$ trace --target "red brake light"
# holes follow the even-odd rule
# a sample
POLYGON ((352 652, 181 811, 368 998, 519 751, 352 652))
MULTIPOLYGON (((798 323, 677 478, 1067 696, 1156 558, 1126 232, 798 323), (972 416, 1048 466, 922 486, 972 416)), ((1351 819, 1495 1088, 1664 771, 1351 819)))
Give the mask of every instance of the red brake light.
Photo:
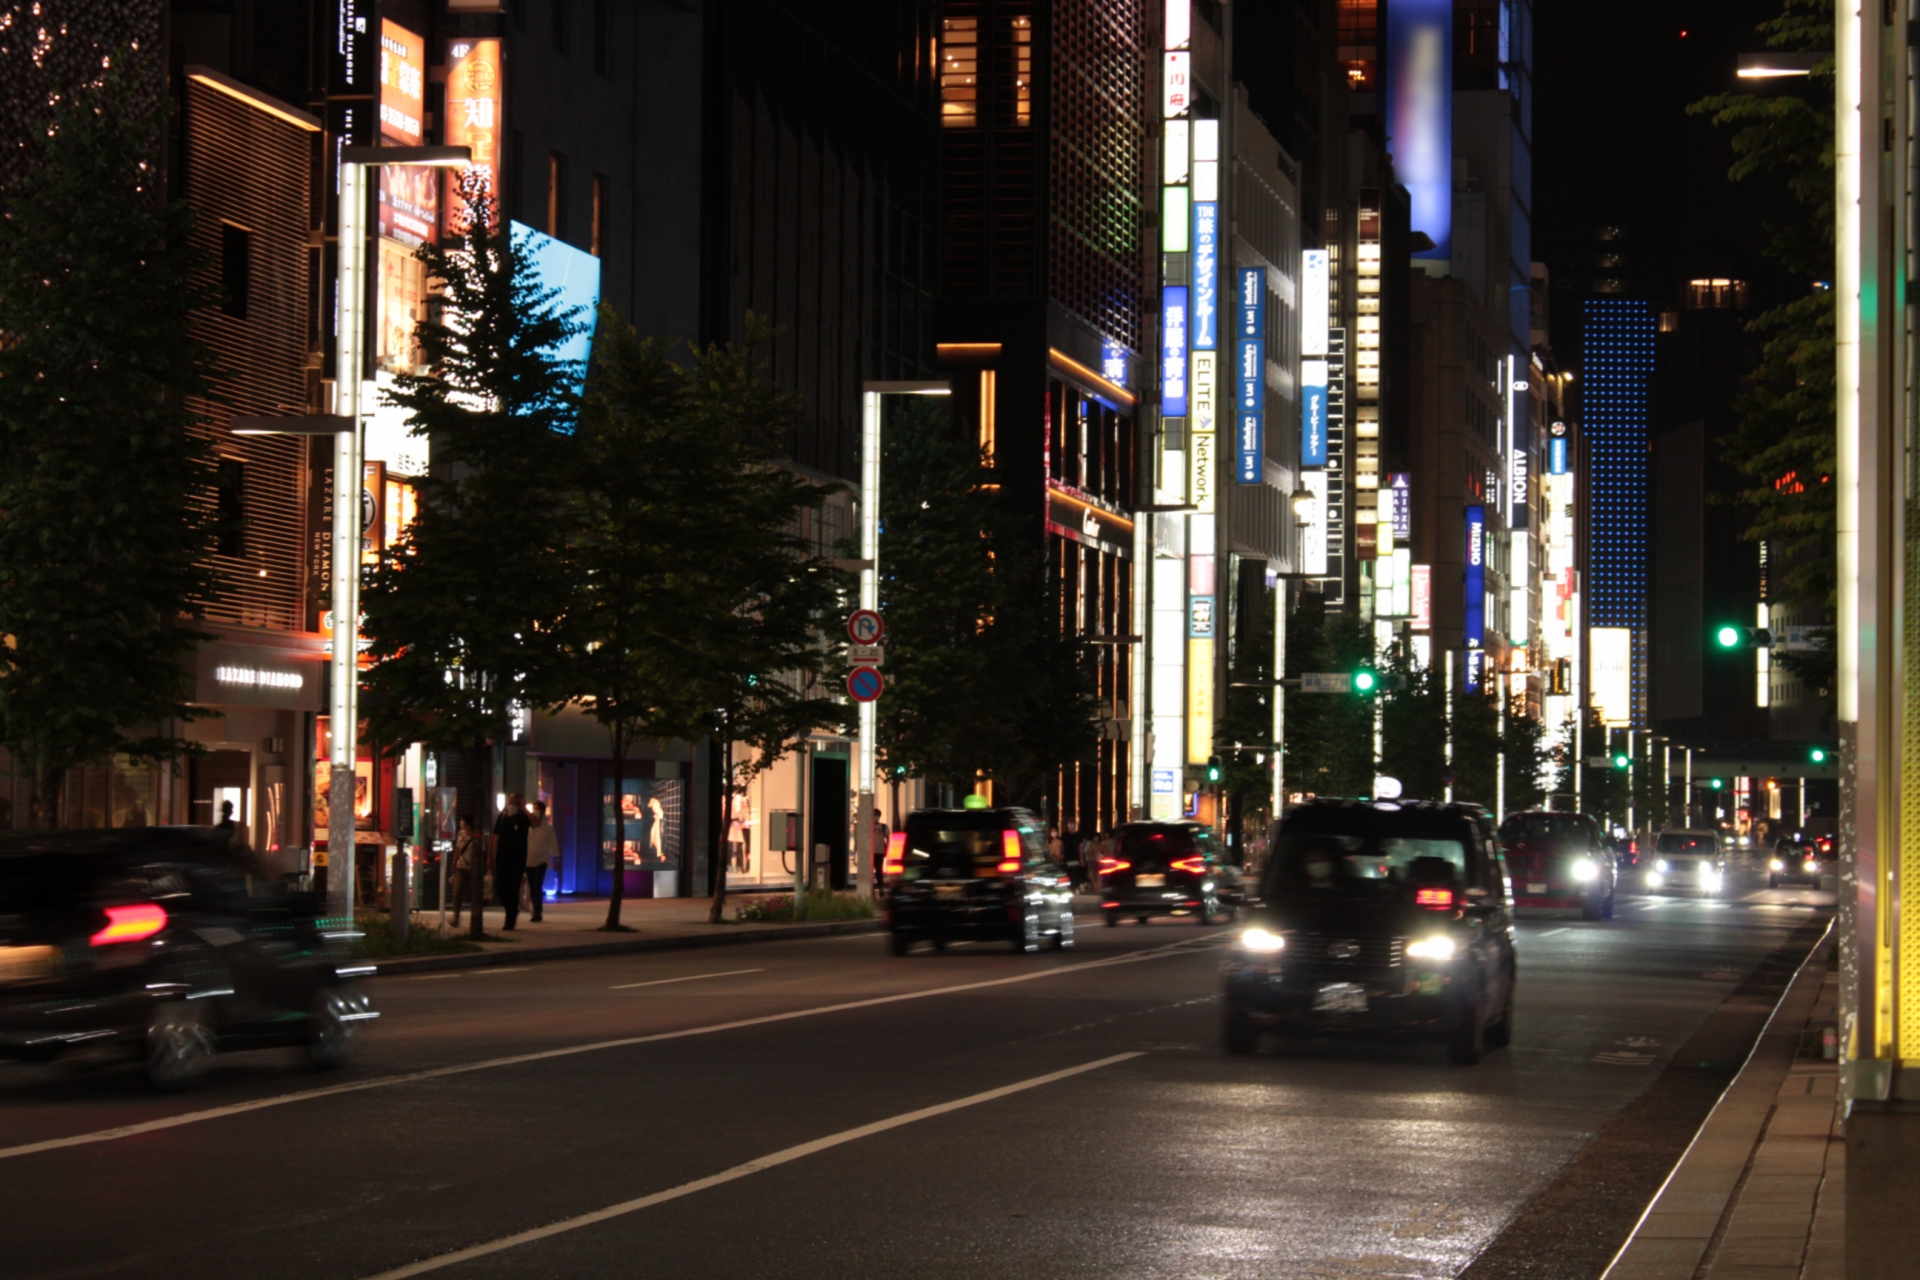
POLYGON ((108 921, 105 927, 91 936, 90 943, 95 946, 137 941, 151 937, 165 928, 167 921, 166 911, 155 903, 104 908, 108 921))
POLYGON ((1109 856, 1101 858, 1099 868, 1101 874, 1109 874, 1130 869, 1132 864, 1128 861, 1109 856))
POLYGON ((1203 874, 1207 868, 1204 856, 1192 856, 1172 861, 1169 865, 1174 869, 1192 874, 1203 874))
POLYGON ((1416 891, 1416 904, 1422 907, 1432 909, 1450 909, 1453 904, 1453 893, 1451 889, 1429 888, 1416 891))
POLYGON ((906 832, 894 832, 889 835, 887 852, 883 864, 883 874, 889 876, 903 875, 906 840, 906 832))
POLYGON ((999 874, 1006 875, 1016 874, 1021 870, 1023 855, 1019 834, 1016 829, 1004 829, 1002 839, 1003 857, 997 868, 999 874))

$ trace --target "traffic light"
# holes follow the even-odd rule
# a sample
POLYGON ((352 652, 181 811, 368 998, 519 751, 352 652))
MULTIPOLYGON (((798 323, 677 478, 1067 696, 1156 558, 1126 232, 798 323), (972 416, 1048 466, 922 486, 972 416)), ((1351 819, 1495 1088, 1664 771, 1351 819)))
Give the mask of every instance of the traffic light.
POLYGON ((1715 628, 1712 635, 1715 646, 1722 651, 1736 651, 1770 647, 1772 638, 1770 630, 1763 628, 1747 627, 1734 624, 1722 624, 1715 628))
POLYGON ((1829 754, 1827 749, 1822 746, 1814 746, 1808 750, 1808 761, 1815 765, 1823 765, 1829 761, 1829 754))
POLYGON ((1351 673, 1350 686, 1353 692, 1362 696, 1371 696, 1379 690, 1380 678, 1376 671, 1366 668, 1360 668, 1351 673))
POLYGON ((1613 767, 1617 770, 1625 770, 1629 768, 1631 763, 1631 759, 1629 755, 1623 752, 1616 752, 1612 758, 1613 767))
POLYGON ((1206 768, 1206 779, 1209 784, 1218 784, 1222 779, 1222 767, 1218 756, 1214 756, 1209 759, 1206 768))
POLYGON ((1716 791, 1722 790, 1725 784, 1724 779, 1717 777, 1709 779, 1709 786, 1711 790, 1716 791))

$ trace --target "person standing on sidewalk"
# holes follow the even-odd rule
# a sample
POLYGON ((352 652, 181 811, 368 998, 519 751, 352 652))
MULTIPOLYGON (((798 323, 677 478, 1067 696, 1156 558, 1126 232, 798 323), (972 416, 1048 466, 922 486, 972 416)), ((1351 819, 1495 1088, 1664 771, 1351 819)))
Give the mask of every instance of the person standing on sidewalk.
POLYGON ((476 833, 471 815, 461 815, 458 820, 458 829, 451 854, 449 895, 453 909, 452 923, 455 928, 459 926, 462 906, 469 900, 475 863, 475 856, 480 846, 480 839, 476 833))
POLYGON ((526 879, 531 907, 531 922, 540 923, 543 917, 544 883, 550 865, 557 863, 559 852, 555 829, 547 819, 547 805, 537 799, 530 804, 531 825, 528 835, 526 879))
POLYGON ((528 861, 528 839, 532 824, 526 811, 524 797, 519 793, 512 793, 493 827, 492 844, 495 895, 505 912, 504 931, 513 931, 517 925, 521 892, 525 880, 528 861))

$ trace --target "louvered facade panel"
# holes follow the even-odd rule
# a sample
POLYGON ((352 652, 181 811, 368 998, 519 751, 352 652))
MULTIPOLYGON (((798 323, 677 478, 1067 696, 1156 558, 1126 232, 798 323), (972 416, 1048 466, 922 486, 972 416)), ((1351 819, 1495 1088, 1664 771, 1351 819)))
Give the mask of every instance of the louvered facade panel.
POLYGON ((1058 0, 1053 9, 1052 74, 1050 297, 1101 332, 1138 352, 1141 348, 1141 313, 1145 303, 1141 258, 1142 207, 1140 197, 1145 121, 1144 12, 1140 0, 1058 0))
POLYGON ((189 79, 186 100, 185 194, 196 214, 195 239, 203 285, 228 302, 196 313, 197 332, 220 366, 213 396, 193 406, 206 420, 205 431, 219 457, 242 464, 238 510, 245 528, 213 557, 223 585, 206 610, 210 622, 290 630, 303 630, 306 451, 300 437, 238 437, 225 427, 233 416, 274 416, 304 412, 308 403, 309 265, 309 190, 313 134, 222 91, 189 79), (244 280, 244 308, 230 292, 244 280), (245 253, 244 265, 232 261, 237 251, 245 253))

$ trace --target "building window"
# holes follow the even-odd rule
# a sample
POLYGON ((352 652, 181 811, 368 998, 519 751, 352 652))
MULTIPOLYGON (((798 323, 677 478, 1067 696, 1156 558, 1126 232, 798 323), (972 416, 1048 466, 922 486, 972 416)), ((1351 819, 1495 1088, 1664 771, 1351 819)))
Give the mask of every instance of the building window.
POLYGON ((1747 306, 1748 285, 1744 280, 1721 278, 1703 278, 1690 280, 1687 287, 1689 309, 1743 309, 1747 306))
POLYGON ((593 60, 594 69, 598 74, 607 75, 609 70, 609 31, 610 17, 608 0, 593 0, 592 20, 593 60))
POLYGON ((549 0, 551 8, 551 30, 553 50, 557 53, 564 55, 568 52, 568 10, 572 0, 549 0))
POLYGON ((607 215, 607 178, 600 174, 594 174, 592 181, 591 204, 590 253, 597 257, 603 254, 605 220, 607 215))
POLYGON ((227 316, 244 320, 248 317, 250 287, 250 231, 229 223, 222 223, 221 230, 222 309, 227 316))
POLYGON ((245 464, 237 459, 223 458, 218 461, 215 476, 216 551, 219 555, 234 558, 245 557, 246 551, 245 464))
POLYGON ((1030 17, 1022 16, 1012 19, 1013 67, 1013 113, 1015 125, 1025 127, 1031 124, 1032 102, 1032 26, 1030 17))
POLYGON ((549 155, 547 200, 547 233, 558 239, 565 239, 567 159, 564 155, 556 152, 549 155))
POLYGON ((940 78, 942 124, 951 128, 972 128, 978 125, 978 87, 979 35, 978 20, 974 18, 951 18, 943 20, 940 78))

